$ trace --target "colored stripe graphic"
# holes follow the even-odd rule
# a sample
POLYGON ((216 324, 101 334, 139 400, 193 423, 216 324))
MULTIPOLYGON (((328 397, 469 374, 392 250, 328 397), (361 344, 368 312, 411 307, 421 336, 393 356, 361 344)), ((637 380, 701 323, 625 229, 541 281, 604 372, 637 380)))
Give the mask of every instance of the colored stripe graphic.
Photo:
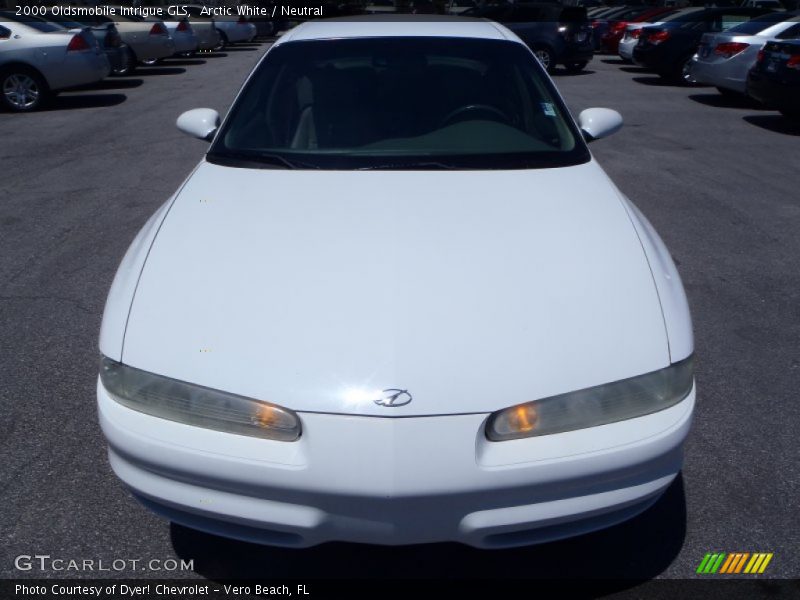
POLYGON ((720 553, 717 559, 711 568, 710 572, 712 573, 716 573, 721 565, 726 555, 725 553, 720 553))
POLYGON ((755 553, 743 573, 755 574, 759 574, 764 572, 767 566, 773 557, 773 553, 755 553))
POLYGON ((710 561, 711 555, 710 553, 706 553, 696 571, 697 574, 705 573, 705 569, 709 561, 710 561))
POLYGON ((763 573, 771 560, 773 556, 773 553, 767 553, 765 557, 763 562, 762 562, 759 570, 758 573, 763 573))
POLYGON ((729 560, 720 572, 730 574, 739 572, 742 568, 746 560, 749 556, 749 553, 734 553, 730 555, 729 560))
POLYGON ((697 573, 706 574, 712 574, 717 572, 723 561, 726 556, 726 553, 707 553, 701 563, 697 570, 697 573))
POLYGON ((697 574, 738 574, 742 573, 747 574, 763 574, 774 555, 773 553, 756 553, 738 552, 736 553, 706 553, 696 570, 697 574))
POLYGON ((735 560, 736 554, 729 554, 727 559, 722 566, 719 573, 729 573, 735 560))

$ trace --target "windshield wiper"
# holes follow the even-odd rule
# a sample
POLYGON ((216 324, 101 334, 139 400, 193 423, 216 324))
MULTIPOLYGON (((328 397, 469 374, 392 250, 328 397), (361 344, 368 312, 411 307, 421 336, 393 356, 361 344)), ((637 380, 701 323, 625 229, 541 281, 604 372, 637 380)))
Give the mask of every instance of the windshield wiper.
POLYGON ((254 151, 240 152, 225 151, 221 152, 209 152, 208 157, 215 161, 225 162, 228 160, 236 162, 233 166, 239 166, 243 163, 250 165, 262 167, 266 164, 273 166, 283 167, 287 169, 320 169, 318 165, 289 159, 279 154, 254 151))
POLYGON ((454 165, 435 161, 423 161, 419 162, 403 162, 382 164, 371 166, 361 167, 356 170, 454 170, 460 168, 454 165))

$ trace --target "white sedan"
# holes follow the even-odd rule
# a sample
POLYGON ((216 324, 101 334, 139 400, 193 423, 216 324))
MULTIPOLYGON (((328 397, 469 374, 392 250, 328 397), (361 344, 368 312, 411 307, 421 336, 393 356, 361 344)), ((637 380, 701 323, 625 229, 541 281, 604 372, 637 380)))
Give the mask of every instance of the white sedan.
POLYGON ((333 540, 386 544, 456 541, 487 549, 523 545, 580 534, 628 519, 652 505, 678 474, 695 402, 692 328, 686 297, 669 252, 642 213, 610 182, 585 143, 612 133, 623 123, 618 112, 588 108, 575 120, 531 51, 510 31, 486 20, 372 20, 307 22, 282 36, 252 71, 222 125, 212 109, 194 109, 178 118, 179 129, 214 143, 196 169, 144 227, 123 259, 107 300, 100 338, 99 414, 114 472, 146 506, 168 519, 200 530, 266 544, 301 547, 333 540))

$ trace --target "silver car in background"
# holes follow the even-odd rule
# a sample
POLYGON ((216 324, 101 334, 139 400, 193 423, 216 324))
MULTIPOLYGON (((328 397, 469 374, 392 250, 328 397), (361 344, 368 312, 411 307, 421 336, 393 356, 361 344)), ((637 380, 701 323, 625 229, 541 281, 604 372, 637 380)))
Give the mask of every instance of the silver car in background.
POLYGON ((724 32, 704 34, 690 67, 691 74, 696 82, 715 86, 723 94, 745 94, 748 71, 755 65, 758 53, 769 39, 800 39, 800 12, 779 12, 767 14, 741 24, 724 32))
POLYGON ((40 22, 20 23, 12 21, 0 10, 0 102, 7 109, 17 112, 29 112, 41 108, 54 93, 60 90, 99 81, 108 75, 111 69, 108 59, 90 31, 86 30, 75 33, 69 32, 57 24, 40 22))
POLYGON ((199 46, 201 50, 208 50, 219 51, 224 49, 227 44, 228 40, 217 25, 217 19, 209 14, 204 14, 204 5, 185 5, 181 4, 180 8, 182 12, 188 14, 188 18, 199 38, 199 46))
POLYGON ((174 54, 184 56, 192 56, 199 48, 199 40, 192 26, 187 18, 179 18, 173 19, 154 17, 148 17, 144 21, 153 22, 160 22, 165 25, 175 45, 174 54))
POLYGON ((198 49, 206 51, 211 50, 218 49, 220 42, 220 36, 213 18, 203 20, 191 18, 190 22, 192 29, 198 40, 198 49))
POLYGON ((228 17, 222 16, 215 18, 216 26, 225 42, 228 43, 249 42, 253 40, 256 36, 257 31, 255 26, 243 17, 228 17))
POLYGON ((172 56, 175 52, 175 44, 166 26, 162 21, 152 22, 145 21, 140 17, 121 16, 121 6, 113 6, 116 13, 113 18, 103 15, 92 15, 82 16, 77 20, 84 24, 115 22, 119 34, 122 40, 128 47, 133 63, 140 62, 144 64, 152 64, 163 58, 172 56))

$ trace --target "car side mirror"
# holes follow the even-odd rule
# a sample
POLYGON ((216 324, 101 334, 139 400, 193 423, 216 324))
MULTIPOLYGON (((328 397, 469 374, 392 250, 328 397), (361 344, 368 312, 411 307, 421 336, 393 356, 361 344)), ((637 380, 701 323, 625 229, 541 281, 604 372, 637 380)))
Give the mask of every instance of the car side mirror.
POLYGON ((622 127, 623 119, 621 115, 615 110, 604 108, 590 108, 582 111, 579 115, 578 120, 579 126, 587 142, 589 142, 609 136, 616 132, 622 127))
POLYGON ((219 113, 215 110, 207 108, 197 108, 182 113, 178 118, 176 124, 179 130, 191 136, 208 141, 211 141, 219 126, 220 122, 220 118, 219 113))

